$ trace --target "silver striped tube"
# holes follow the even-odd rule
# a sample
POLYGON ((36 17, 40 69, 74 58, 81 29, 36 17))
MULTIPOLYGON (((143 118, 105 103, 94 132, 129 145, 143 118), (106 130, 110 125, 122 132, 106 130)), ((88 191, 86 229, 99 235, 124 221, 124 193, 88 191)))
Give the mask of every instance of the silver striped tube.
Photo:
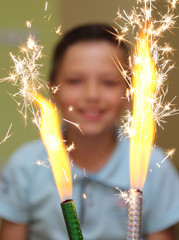
POLYGON ((142 192, 138 189, 130 189, 129 191, 129 195, 128 212, 128 217, 127 234, 127 240, 140 240, 141 230, 141 225, 142 207, 142 192))

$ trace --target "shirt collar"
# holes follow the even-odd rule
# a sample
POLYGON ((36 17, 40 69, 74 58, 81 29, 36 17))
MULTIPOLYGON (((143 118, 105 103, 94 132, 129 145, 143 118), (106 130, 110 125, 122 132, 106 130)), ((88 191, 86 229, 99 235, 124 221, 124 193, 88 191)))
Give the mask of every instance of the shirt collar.
POLYGON ((75 184, 80 181, 83 181, 86 177, 86 180, 91 181, 98 182, 104 185, 112 187, 116 187, 120 186, 120 188, 128 189, 129 187, 129 140, 122 139, 117 142, 116 147, 108 162, 106 164, 100 171, 95 174, 88 172, 83 169, 79 168, 77 165, 73 164, 72 170, 73 184, 75 184))

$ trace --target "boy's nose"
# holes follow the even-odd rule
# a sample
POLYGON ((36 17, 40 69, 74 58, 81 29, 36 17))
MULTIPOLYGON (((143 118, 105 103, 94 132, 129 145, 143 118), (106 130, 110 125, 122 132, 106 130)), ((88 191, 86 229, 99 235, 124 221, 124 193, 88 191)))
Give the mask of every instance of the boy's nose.
POLYGON ((87 82, 85 87, 84 94, 86 100, 89 101, 95 101, 95 102, 99 100, 100 94, 99 87, 97 83, 96 79, 92 79, 88 82, 87 82))

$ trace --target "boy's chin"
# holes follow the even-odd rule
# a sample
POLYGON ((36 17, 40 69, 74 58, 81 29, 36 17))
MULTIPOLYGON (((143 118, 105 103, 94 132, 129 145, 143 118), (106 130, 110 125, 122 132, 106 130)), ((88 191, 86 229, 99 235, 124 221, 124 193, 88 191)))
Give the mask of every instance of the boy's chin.
POLYGON ((90 126, 87 127, 83 126, 85 127, 81 127, 81 129, 84 135, 84 136, 88 137, 86 136, 91 137, 96 137, 101 135, 106 134, 106 132, 110 130, 111 132, 111 129, 107 128, 109 127, 105 128, 98 126, 92 126, 88 127, 90 126))
POLYGON ((68 130, 72 132, 71 133, 73 132, 78 135, 79 134, 85 137, 94 137, 103 136, 108 133, 114 131, 115 127, 114 125, 109 123, 110 124, 104 124, 104 125, 101 123, 94 124, 94 123, 89 124, 88 122, 87 124, 83 123, 79 124, 79 127, 72 125, 68 123, 68 130))

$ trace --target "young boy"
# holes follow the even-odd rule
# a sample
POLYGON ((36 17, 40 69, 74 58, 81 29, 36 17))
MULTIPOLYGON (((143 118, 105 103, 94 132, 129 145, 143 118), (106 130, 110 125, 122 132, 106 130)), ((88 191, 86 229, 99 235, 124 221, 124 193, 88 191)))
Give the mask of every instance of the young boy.
MULTIPOLYGON (((123 66, 127 69, 128 63, 128 52, 127 47, 123 42, 119 43, 109 32, 114 32, 110 26, 94 24, 77 28, 67 33, 57 46, 55 51, 50 79, 50 86, 60 86, 59 91, 51 96, 60 109, 64 118, 79 124, 83 134, 73 124, 65 123, 64 130, 64 138, 68 145, 75 142, 75 150, 70 153, 70 158, 72 162, 73 196, 85 240, 109 240, 126 239, 127 223, 127 205, 123 199, 118 196, 118 192, 115 187, 128 191, 130 187, 129 178, 129 140, 118 141, 117 122, 123 111, 128 105, 125 99, 126 85, 125 81, 113 62, 112 57, 117 56, 123 66), (86 199, 82 198, 85 193, 86 199)), ((35 141, 25 145, 14 154, 2 174, 0 186, 0 215, 3 219, 0 235, 0 240, 9 240, 14 239, 23 240, 27 239, 34 240, 64 240, 68 239, 60 207, 60 202, 52 174, 50 169, 32 164, 38 159, 43 160, 47 159, 47 154, 41 141, 35 141)), ((165 156, 160 149, 156 148, 152 151, 149 169, 153 171, 147 177, 143 192, 142 239, 155 240, 170 240, 175 239, 171 226, 179 220, 179 181, 177 172, 169 161, 165 162, 160 169, 156 167, 155 162, 160 162, 165 156)))

